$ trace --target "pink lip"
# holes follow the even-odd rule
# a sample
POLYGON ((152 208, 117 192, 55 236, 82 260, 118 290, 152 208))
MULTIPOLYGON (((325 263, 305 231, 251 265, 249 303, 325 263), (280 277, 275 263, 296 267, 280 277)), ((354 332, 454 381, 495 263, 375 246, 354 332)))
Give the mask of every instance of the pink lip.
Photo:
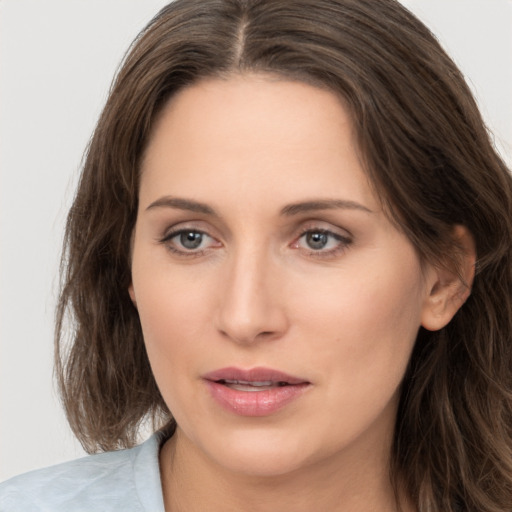
POLYGON ((227 410, 240 416, 265 416, 274 413, 301 396, 304 391, 310 386, 310 382, 305 379, 289 375, 277 370, 259 367, 246 370, 233 367, 221 369, 205 374, 203 378, 214 400, 227 410), (258 391, 247 391, 235 389, 227 386, 222 382, 227 381, 259 382, 272 381, 276 386, 258 391))

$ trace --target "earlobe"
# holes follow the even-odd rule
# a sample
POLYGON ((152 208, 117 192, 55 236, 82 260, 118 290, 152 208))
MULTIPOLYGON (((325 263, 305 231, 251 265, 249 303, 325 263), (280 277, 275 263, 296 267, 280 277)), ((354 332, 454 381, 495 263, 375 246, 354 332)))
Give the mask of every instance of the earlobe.
POLYGON ((130 283, 128 290, 131 300, 135 307, 136 309, 137 307, 137 302, 135 296, 134 290, 133 283, 130 283))
POLYGON ((458 225, 454 229, 453 237, 460 250, 459 269, 441 268, 431 268, 429 282, 427 286, 427 296, 423 305, 421 324, 426 330, 436 331, 446 326, 468 298, 470 294, 475 272, 476 252, 473 236, 466 227, 458 225))

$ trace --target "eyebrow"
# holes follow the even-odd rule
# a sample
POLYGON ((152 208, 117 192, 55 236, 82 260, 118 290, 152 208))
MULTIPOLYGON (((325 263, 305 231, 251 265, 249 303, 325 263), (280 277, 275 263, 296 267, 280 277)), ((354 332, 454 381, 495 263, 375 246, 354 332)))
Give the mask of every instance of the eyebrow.
POLYGON ((354 201, 335 199, 329 199, 327 200, 314 200, 295 203, 285 206, 281 211, 281 215, 290 216, 296 215, 302 213, 306 213, 314 211, 340 209, 359 210, 368 213, 375 213, 365 206, 354 201))
POLYGON ((206 204, 193 200, 168 196, 164 196, 150 204, 146 209, 146 211, 154 208, 165 207, 189 211, 219 217, 215 210, 206 204))
MULTIPOLYGON (((335 199, 327 199, 325 200, 313 200, 294 203, 287 205, 281 209, 280 214, 284 216, 291 216, 314 211, 340 209, 359 210, 368 213, 374 213, 370 209, 363 205, 354 201, 335 199)), ((194 212, 212 216, 219 217, 218 213, 211 207, 204 203, 189 199, 168 196, 164 196, 151 203, 146 209, 146 211, 156 208, 165 207, 194 212)))

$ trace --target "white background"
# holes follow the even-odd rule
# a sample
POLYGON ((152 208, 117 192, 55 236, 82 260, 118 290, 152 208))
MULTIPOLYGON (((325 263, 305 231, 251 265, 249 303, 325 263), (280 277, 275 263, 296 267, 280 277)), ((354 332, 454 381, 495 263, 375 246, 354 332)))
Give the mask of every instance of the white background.
MULTIPOLYGON (((65 215, 71 201, 83 153, 103 104, 115 70, 132 39, 166 1, 162 0, 0 0, 0 338, 0 480, 21 472, 73 458, 84 454, 65 423, 52 384, 53 318, 57 290, 58 262, 65 215)), ((403 0, 437 35, 468 78, 490 128, 495 132, 497 147, 512 165, 512 0, 403 0)))

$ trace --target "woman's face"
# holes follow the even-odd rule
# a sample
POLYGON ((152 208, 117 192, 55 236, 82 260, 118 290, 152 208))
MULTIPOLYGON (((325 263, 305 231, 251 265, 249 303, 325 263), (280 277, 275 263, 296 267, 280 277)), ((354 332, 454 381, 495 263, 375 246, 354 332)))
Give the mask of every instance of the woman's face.
POLYGON ((139 312, 149 359, 159 388, 178 425, 177 439, 190 453, 228 469, 255 475, 277 475, 327 461, 385 459, 389 452, 400 385, 425 309, 433 279, 430 269, 423 272, 412 244, 386 217, 363 172, 354 141, 351 121, 341 102, 331 93, 311 86, 260 75, 205 80, 182 91, 171 100, 158 119, 143 162, 140 189, 140 203, 134 238, 131 295, 139 312))

